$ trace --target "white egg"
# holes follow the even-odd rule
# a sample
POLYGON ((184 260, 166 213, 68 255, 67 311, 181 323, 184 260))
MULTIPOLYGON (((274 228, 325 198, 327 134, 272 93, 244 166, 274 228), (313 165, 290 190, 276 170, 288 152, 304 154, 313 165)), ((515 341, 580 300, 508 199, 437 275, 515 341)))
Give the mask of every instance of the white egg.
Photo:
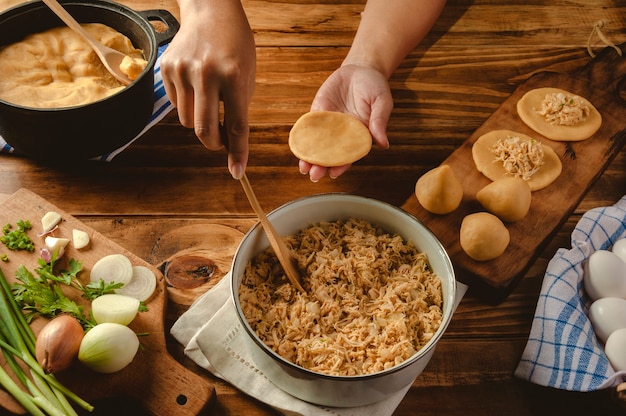
POLYGON ((619 257, 625 262, 626 262, 626 238, 622 238, 615 243, 614 244, 612 248, 612 252, 614 253, 619 257))
POLYGON ((583 281, 584 287, 588 295, 592 301, 605 297, 615 297, 626 298, 626 263, 613 252, 606 250, 598 250, 591 254, 583 266, 584 270, 583 281))
POLYGON ((626 371, 626 327, 615 331, 609 336, 605 345, 605 353, 615 371, 626 371))
POLYGON ((598 339, 604 344, 611 333, 618 329, 626 328, 626 299, 614 297, 608 297, 599 299, 592 303, 589 310, 589 318, 598 339))

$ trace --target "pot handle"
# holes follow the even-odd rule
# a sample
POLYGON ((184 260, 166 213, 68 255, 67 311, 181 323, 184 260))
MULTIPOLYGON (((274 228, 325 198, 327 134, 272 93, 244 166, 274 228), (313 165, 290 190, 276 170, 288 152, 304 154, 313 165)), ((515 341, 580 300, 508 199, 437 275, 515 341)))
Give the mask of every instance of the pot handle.
POLYGON ((159 9, 157 10, 149 10, 137 11, 137 13, 149 22, 156 21, 160 21, 166 25, 166 29, 162 31, 153 30, 156 37, 157 45, 160 46, 171 41, 178 31, 180 27, 180 25, 176 18, 167 10, 159 9))

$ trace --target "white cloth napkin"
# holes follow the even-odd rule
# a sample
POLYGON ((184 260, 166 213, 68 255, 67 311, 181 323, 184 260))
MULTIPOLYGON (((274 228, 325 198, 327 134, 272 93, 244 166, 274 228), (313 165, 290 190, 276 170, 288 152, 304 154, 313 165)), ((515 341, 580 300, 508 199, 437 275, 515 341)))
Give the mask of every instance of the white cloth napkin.
MULTIPOLYGON (((409 389, 410 385, 380 403, 354 408, 332 408, 314 405, 298 399, 279 389, 258 370, 247 348, 244 338, 243 329, 236 315, 235 306, 230 294, 230 274, 226 274, 219 283, 196 300, 189 309, 176 321, 171 330, 172 335, 185 347, 185 354, 198 364, 218 377, 223 379, 247 394, 271 406, 285 415, 322 416, 384 416, 392 414, 409 389)), ((457 290, 456 307, 467 290, 467 286, 457 282, 457 290)))
POLYGON ((613 370, 604 352, 602 343, 596 339, 592 326, 587 314, 591 303, 585 294, 582 281, 583 275, 583 263, 597 249, 610 249, 617 240, 626 236, 626 195, 613 206, 592 209, 583 216, 572 233, 571 250, 559 249, 548 265, 544 278, 528 341, 515 373, 518 377, 539 385, 574 391, 592 391, 616 386, 626 380, 626 371, 617 372, 613 370))
MULTIPOLYGON (((162 54, 169 44, 166 44, 159 47, 158 54, 154 69, 154 103, 152 115, 144 129, 125 144, 119 148, 109 153, 93 158, 95 160, 106 161, 110 161, 120 153, 152 127, 160 121, 174 108, 166 94, 162 78, 160 64, 162 54)), ((9 154, 14 153, 14 148, 11 146, 0 136, 0 154, 9 154)))

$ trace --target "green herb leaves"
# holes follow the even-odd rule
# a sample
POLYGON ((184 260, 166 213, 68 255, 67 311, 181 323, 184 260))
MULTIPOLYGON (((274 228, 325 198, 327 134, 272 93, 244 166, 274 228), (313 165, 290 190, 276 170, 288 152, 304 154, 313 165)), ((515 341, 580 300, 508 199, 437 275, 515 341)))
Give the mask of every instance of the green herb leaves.
POLYGON ((123 285, 119 283, 106 283, 102 280, 84 285, 77 277, 82 268, 82 264, 74 259, 69 259, 69 270, 64 270, 54 273, 55 258, 48 263, 39 258, 39 266, 35 271, 36 275, 27 270, 23 265, 18 268, 16 275, 19 282, 12 285, 13 296, 23 309, 28 312, 26 316, 30 321, 37 313, 51 318, 62 313, 67 313, 79 320, 82 326, 87 330, 96 324, 94 318, 86 315, 82 306, 70 299, 63 291, 64 286, 80 291, 83 298, 90 300, 107 293, 112 293, 123 285))
POLYGON ((2 229, 3 234, 0 238, 0 240, 9 250, 26 250, 33 253, 35 247, 33 241, 27 236, 26 231, 31 229, 32 225, 29 221, 17 220, 17 229, 13 229, 12 224, 6 224, 2 229))

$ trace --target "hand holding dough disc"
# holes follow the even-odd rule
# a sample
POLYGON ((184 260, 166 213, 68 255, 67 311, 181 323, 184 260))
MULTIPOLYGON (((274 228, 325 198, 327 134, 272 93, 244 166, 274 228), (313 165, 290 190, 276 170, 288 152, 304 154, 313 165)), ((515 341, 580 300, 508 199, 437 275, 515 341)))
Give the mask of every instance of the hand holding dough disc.
POLYGON ((371 149, 372 143, 372 137, 367 127, 355 117, 345 113, 324 111, 307 112, 299 118, 291 129, 289 136, 289 147, 293 154, 300 159, 311 164, 328 167, 341 166, 353 163, 367 155, 371 149))

